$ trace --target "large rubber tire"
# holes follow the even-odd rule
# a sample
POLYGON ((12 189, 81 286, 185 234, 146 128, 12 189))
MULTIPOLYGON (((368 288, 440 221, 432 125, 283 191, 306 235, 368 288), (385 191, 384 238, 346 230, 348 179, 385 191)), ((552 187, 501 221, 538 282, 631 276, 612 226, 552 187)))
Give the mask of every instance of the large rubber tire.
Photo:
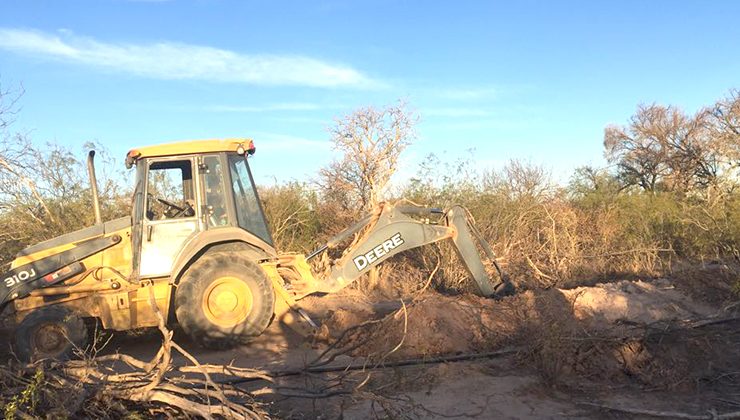
POLYGON ((25 317, 15 331, 15 351, 19 359, 28 362, 45 359, 67 360, 72 357, 75 351, 79 349, 84 350, 88 343, 89 337, 88 331, 83 319, 69 309, 59 306, 50 306, 35 310, 25 317))
POLYGON ((181 279, 175 293, 175 313, 180 326, 198 343, 207 348, 224 348, 245 343, 259 335, 269 326, 274 313, 275 295, 271 281, 261 267, 239 252, 220 252, 205 255, 191 265, 181 279))

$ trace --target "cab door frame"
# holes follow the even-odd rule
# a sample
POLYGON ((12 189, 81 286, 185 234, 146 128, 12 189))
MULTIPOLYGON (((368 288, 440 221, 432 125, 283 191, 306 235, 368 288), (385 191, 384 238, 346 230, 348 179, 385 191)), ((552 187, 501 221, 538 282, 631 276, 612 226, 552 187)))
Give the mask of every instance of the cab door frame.
POLYGON ((201 184, 197 156, 193 155, 150 158, 140 160, 136 165, 143 165, 140 181, 142 185, 137 184, 141 196, 135 197, 134 226, 134 265, 137 278, 150 278, 167 277, 171 275, 173 266, 181 250, 190 239, 204 230, 201 212, 201 184), (190 165, 194 216, 159 220, 149 220, 146 215, 149 203, 150 168, 153 164, 169 161, 188 161, 190 165))

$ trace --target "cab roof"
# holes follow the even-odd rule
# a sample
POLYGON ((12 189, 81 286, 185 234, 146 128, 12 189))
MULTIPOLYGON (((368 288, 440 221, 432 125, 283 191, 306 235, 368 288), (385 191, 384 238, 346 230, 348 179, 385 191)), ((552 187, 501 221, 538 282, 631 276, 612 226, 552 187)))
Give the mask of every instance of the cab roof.
POLYGON ((254 153, 254 149, 253 141, 248 138, 231 138, 229 139, 214 139, 183 141, 135 148, 130 150, 126 156, 126 164, 128 168, 141 158, 157 157, 221 152, 247 152, 254 153))

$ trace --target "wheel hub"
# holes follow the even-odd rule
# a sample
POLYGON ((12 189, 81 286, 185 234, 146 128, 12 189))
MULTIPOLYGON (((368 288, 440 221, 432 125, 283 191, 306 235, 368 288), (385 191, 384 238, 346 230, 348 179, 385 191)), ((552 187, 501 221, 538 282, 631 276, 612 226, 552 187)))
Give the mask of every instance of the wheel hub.
POLYGON ((225 311, 232 312, 237 308, 238 304, 238 298, 231 289, 224 291, 219 291, 215 299, 218 307, 225 311))
POLYGON ((54 356, 62 351, 66 347, 67 341, 65 334, 64 328, 60 325, 56 323, 47 323, 39 326, 33 334, 31 344, 36 353, 45 356, 54 356))
POLYGON ((232 327, 244 321, 247 317, 252 307, 252 294, 250 288, 241 280, 234 277, 227 276, 221 277, 212 282, 206 290, 203 297, 203 310, 208 320, 221 327, 232 327))

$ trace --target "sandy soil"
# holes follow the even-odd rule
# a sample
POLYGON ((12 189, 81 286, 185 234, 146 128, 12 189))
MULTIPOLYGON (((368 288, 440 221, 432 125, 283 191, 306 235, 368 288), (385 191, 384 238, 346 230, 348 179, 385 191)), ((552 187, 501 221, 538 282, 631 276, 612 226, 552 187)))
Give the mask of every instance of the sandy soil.
MULTIPOLYGON (((695 328, 692 320, 727 318, 737 313, 691 299, 666 280, 649 281, 622 281, 568 290, 529 291, 497 301, 470 295, 451 296, 429 293, 404 301, 373 301, 352 290, 329 296, 308 298, 301 302, 307 311, 329 328, 325 342, 310 343, 277 323, 247 346, 221 351, 204 350, 191 343, 185 334, 176 330, 175 339, 203 363, 226 364, 276 371, 306 367, 332 343, 338 356, 330 365, 339 367, 360 362, 379 367, 394 361, 507 349, 516 350, 501 357, 453 363, 437 363, 362 371, 280 377, 275 385, 284 389, 359 389, 351 395, 339 395, 327 398, 286 397, 268 391, 259 398, 279 418, 460 418, 634 418, 583 404, 587 403, 704 414, 711 408, 723 412, 740 410, 740 321, 729 321, 695 328), (371 320, 375 321, 337 340, 344 330, 371 320)), ((146 360, 154 355, 161 341, 156 330, 115 334, 101 353, 121 352, 146 360)), ((244 384, 247 391, 265 390, 263 382, 244 384)), ((181 357, 174 363, 187 363, 181 357)))

